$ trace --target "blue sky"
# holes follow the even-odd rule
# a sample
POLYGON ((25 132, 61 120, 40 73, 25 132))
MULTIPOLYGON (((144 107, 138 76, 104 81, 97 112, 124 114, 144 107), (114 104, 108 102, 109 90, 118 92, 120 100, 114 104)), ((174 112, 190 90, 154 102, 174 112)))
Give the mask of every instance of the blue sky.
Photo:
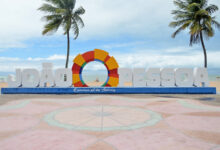
MULTIPOLYGON (((79 38, 76 40, 71 39, 71 53, 69 66, 72 67, 72 61, 76 55, 97 48, 106 50, 117 59, 120 67, 128 67, 132 68, 137 67, 147 68, 152 67, 203 67, 203 55, 200 43, 189 48, 189 38, 188 31, 184 31, 174 39, 170 38, 175 29, 168 27, 169 23, 172 19, 171 11, 175 8, 172 0, 137 0, 133 1, 119 0, 78 0, 76 7, 83 6, 86 10, 86 14, 82 17, 85 24, 85 28, 81 29, 79 38)), ((65 63, 66 47, 66 38, 63 34, 62 29, 52 36, 41 36, 44 23, 41 18, 44 14, 36 10, 44 2, 41 0, 1 0, 0 13, 1 22, 0 27, 0 72, 13 72, 17 68, 40 68, 42 62, 52 62, 56 68, 64 67, 65 63)), ((208 63, 209 67, 220 68, 220 30, 216 30, 215 37, 205 41, 208 53, 208 63)), ((210 3, 213 3, 220 7, 220 0, 210 0, 210 3)), ((220 21, 220 11, 213 15, 217 15, 217 20, 220 21)))

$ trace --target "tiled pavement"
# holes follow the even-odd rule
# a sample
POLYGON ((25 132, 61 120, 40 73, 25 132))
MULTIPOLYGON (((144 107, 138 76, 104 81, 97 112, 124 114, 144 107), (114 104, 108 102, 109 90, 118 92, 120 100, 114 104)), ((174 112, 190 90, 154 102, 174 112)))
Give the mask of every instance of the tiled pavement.
POLYGON ((69 98, 62 99, 42 98, 25 99, 10 102, 0 106, 0 150, 166 150, 220 150, 220 107, 207 105, 201 103, 195 100, 175 98, 164 98, 160 97, 148 98, 136 98, 120 96, 100 95, 101 96, 94 95, 90 96, 86 96, 73 99, 69 98))

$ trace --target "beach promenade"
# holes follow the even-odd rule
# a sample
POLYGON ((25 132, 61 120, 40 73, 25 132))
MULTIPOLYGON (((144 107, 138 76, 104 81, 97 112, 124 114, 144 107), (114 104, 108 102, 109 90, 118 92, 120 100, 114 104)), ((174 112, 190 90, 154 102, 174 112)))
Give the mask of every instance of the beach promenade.
POLYGON ((151 149, 159 150, 163 149, 172 150, 220 150, 220 95, 125 95, 35 95, 0 95, 0 149, 3 150, 52 150, 142 150, 151 149))

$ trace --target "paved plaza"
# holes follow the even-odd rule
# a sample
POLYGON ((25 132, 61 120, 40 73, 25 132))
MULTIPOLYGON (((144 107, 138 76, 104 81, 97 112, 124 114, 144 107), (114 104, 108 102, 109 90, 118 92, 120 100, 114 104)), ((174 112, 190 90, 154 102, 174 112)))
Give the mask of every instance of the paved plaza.
POLYGON ((192 98, 183 98, 163 96, 105 95, 83 95, 64 97, 58 95, 53 97, 49 96, 33 97, 29 96, 23 98, 6 101, 0 105, 0 149, 3 150, 187 150, 220 150, 220 105, 210 105, 200 100, 196 100, 192 98))

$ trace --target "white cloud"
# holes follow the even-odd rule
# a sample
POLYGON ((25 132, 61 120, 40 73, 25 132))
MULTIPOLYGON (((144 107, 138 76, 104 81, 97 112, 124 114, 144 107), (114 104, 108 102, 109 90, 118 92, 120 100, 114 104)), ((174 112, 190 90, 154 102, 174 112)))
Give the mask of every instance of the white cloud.
POLYGON ((20 61, 22 59, 15 57, 0 57, 0 62, 14 61, 20 61))
MULTIPOLYGON (((86 26, 82 30, 82 34, 79 36, 83 39, 99 38, 108 37, 106 38, 112 37, 125 36, 129 35, 132 37, 160 37, 164 34, 170 34, 174 30, 168 27, 169 23, 173 20, 173 16, 171 12, 175 7, 172 0, 134 0, 136 1, 118 0, 113 1, 111 0, 82 0, 77 2, 78 6, 81 5, 86 9, 86 13, 83 17, 86 26)), ((216 4, 220 5, 219 0, 210 0, 210 3, 216 4)))
POLYGON ((116 43, 103 45, 102 47, 105 49, 119 48, 128 47, 136 47, 140 45, 142 45, 146 43, 145 41, 133 41, 135 42, 123 43, 116 43))
MULTIPOLYGON (((125 67, 134 68, 138 67, 143 68, 156 67, 160 68, 167 67, 172 67, 176 68, 183 67, 203 67, 204 61, 204 57, 202 52, 200 52, 196 51, 190 54, 179 54, 175 55, 167 53, 168 54, 163 53, 161 54, 157 53, 151 54, 153 53, 147 53, 148 49, 144 52, 142 51, 138 52, 123 54, 116 54, 114 55, 120 66, 121 67, 125 67)), ((215 68, 219 68, 220 60, 219 61, 218 57, 220 54, 220 52, 209 52, 208 55, 208 66, 215 68)), ((184 51, 184 49, 181 50, 177 49, 177 51, 184 51)))
MULTIPOLYGON (((157 50, 147 50, 143 51, 138 51, 126 53, 121 53, 119 52, 115 53, 111 53, 110 55, 115 57, 120 67, 139 68, 143 68, 156 67, 160 68, 165 67, 171 67, 175 68, 184 67, 203 67, 203 55, 202 51, 196 51, 192 53, 182 54, 176 54, 176 55, 168 53, 148 53, 148 51, 159 51, 157 50)), ((14 72, 16 68, 36 68, 40 70, 41 68, 41 64, 44 62, 50 62, 54 64, 54 69, 59 68, 63 68, 65 64, 65 55, 54 55, 44 58, 32 58, 24 59, 9 57, 0 57, 0 72, 14 72)), ((208 66, 214 68, 219 68, 220 62, 218 56, 220 56, 220 51, 213 52, 211 51, 209 52, 208 53, 208 66)), ((185 50, 189 50, 190 48, 186 49, 188 48, 181 47, 183 48, 172 49, 172 52, 180 52, 180 53, 185 50)), ((103 67, 99 65, 95 64, 92 69, 95 70, 103 69, 103 67)), ((74 56, 70 56, 69 67, 70 69, 72 65, 72 60, 76 57, 74 56)), ((193 49, 190 50, 193 51, 193 49)))
MULTIPOLYGON (((151 33, 158 30, 162 26, 168 26, 167 21, 170 17, 170 9, 172 6, 172 0, 165 1, 159 0, 149 1, 151 0, 139 0, 133 1, 119 0, 115 1, 107 0, 82 0, 77 2, 77 7, 82 6, 86 9, 86 13, 83 17, 86 27, 82 31, 82 38, 87 39, 105 37, 110 37, 126 33, 138 36, 138 34, 142 34, 151 33)), ((42 0, 15 0, 17 1, 9 0, 1 0, 0 11, 1 24, 0 25, 0 36, 1 46, 5 43, 13 44, 15 42, 22 41, 29 38, 41 36, 41 33, 44 22, 42 22, 41 18, 44 14, 38 11, 37 8, 39 8, 44 1, 42 0)))
MULTIPOLYGON (((129 35, 137 37, 146 36, 151 37, 160 36, 163 34, 168 34, 167 30, 172 30, 167 26, 172 19, 171 11, 174 7, 173 0, 137 0, 133 1, 123 0, 77 0, 77 7, 82 6, 86 9, 86 13, 83 17, 85 24, 85 28, 81 30, 80 39, 91 39, 107 37, 115 38, 115 37, 123 35, 125 36, 129 35)), ((25 46, 21 43, 25 40, 35 37, 40 37, 44 22, 41 21, 41 18, 44 14, 38 11, 37 8, 39 8, 44 1, 42 0, 1 0, 0 11, 1 24, 0 25, 0 48, 7 48, 25 46)), ((212 0, 209 2, 219 5, 219 0, 212 0)), ((61 35, 62 31, 57 34, 61 35)))
MULTIPOLYGON (((194 48, 192 47, 186 47, 188 48, 184 47, 174 47, 176 48, 165 49, 164 51, 167 53, 175 53, 173 54, 178 53, 185 53, 191 51, 189 50, 194 50, 194 48)), ((191 52, 192 54, 192 51, 191 52)))
POLYGON ((15 41, 12 41, 13 39, 11 41, 7 40, 4 40, 0 41, 0 51, 4 51, 8 49, 9 48, 25 48, 26 46, 27 45, 19 41, 13 40, 15 41))
POLYGON ((15 0, 17 1, 11 0, 1 0, 0 11, 1 24, 0 25, 0 48, 8 48, 24 46, 21 42, 26 39, 40 36, 41 32, 42 24, 40 20, 41 15, 39 14, 41 13, 36 10, 40 6, 41 2, 40 0, 15 0))
POLYGON ((154 36, 156 35, 151 33, 161 34, 161 31, 163 31, 163 27, 168 27, 168 23, 171 18, 170 12, 173 7, 172 0, 162 1, 164 0, 153 0, 155 1, 147 0, 137 0, 133 1, 119 0, 115 1, 109 0, 83 0, 78 3, 80 4, 86 9, 86 13, 84 17, 83 16, 86 26, 86 28, 82 30, 82 38, 88 38, 92 37, 96 38, 114 36, 125 34, 125 35, 129 34, 133 36, 146 36, 147 33, 149 37, 150 36, 154 36))
MULTIPOLYGON (((64 55, 59 55, 55 54, 55 55, 50 56, 46 58, 40 57, 34 58, 30 57, 26 59, 29 61, 52 61, 65 60, 66 58, 66 56, 64 55)), ((70 60, 72 58, 70 55, 70 60)))

